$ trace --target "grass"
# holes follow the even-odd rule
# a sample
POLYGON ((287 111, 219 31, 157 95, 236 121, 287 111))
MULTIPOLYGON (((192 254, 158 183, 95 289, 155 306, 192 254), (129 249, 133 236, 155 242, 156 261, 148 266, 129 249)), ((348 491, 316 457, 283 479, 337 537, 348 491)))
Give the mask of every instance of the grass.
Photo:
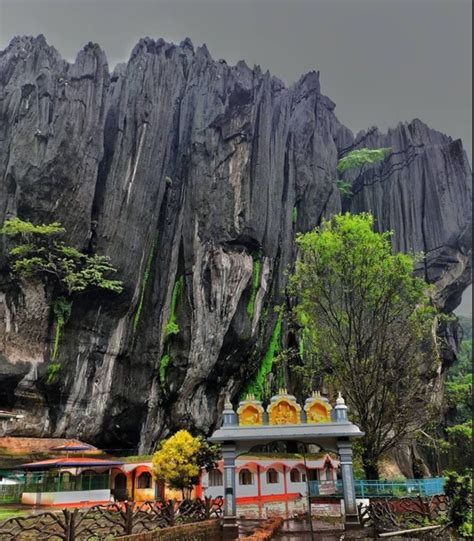
POLYGON ((146 462, 150 462, 152 458, 153 455, 130 455, 132 456, 128 456, 120 457, 120 460, 126 463, 146 462))
POLYGON ((31 513, 31 510, 25 509, 13 508, 1 507, 0 505, 0 522, 2 522, 10 518, 24 516, 26 516, 31 513))

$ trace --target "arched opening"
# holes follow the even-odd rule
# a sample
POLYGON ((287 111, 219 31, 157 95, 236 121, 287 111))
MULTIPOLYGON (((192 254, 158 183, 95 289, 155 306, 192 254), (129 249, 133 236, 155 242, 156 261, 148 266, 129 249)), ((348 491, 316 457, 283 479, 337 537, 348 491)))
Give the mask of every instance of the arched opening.
POLYGON ((327 463, 325 467, 321 472, 321 480, 324 481, 329 481, 333 480, 332 470, 330 466, 327 463))
POLYGON ((124 473, 119 473, 115 476, 114 481, 113 495, 116 501, 123 501, 127 499, 127 479, 124 473))
POLYGON ((208 475, 209 483, 208 483, 210 487, 221 486, 223 485, 223 475, 221 471, 217 469, 214 469, 210 471, 208 475))
POLYGON ((301 481, 301 475, 300 471, 296 468, 293 468, 290 472, 290 481, 293 483, 300 483, 301 481))
POLYGON ((239 475, 239 484, 242 485, 253 485, 253 476, 251 472, 247 469, 243 468, 245 469, 240 470, 239 475))
POLYGON ((270 484, 277 484, 279 481, 279 475, 277 471, 275 469, 271 468, 269 469, 268 469, 266 473, 267 483, 270 484))
POLYGON ((148 472, 143 472, 138 476, 137 481, 137 485, 136 485, 138 489, 147 489, 152 488, 152 477, 150 473, 148 472))

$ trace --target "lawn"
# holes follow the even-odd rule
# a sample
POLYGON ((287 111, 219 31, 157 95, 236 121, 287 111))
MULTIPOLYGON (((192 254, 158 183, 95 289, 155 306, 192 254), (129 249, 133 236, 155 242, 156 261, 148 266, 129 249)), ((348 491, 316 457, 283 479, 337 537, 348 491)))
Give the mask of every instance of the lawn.
POLYGON ((10 507, 0 507, 0 522, 2 522, 10 518, 21 516, 25 516, 32 512, 30 511, 32 510, 10 507))

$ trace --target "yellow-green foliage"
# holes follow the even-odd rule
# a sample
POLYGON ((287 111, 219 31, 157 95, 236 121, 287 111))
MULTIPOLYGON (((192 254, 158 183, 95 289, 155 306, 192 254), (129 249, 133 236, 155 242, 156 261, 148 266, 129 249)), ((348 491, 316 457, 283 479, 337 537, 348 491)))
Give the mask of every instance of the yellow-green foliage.
POLYGON ((152 462, 155 473, 158 479, 163 480, 172 488, 180 490, 190 490, 198 481, 200 470, 197 460, 201 444, 200 439, 191 435, 185 430, 180 430, 162 443, 159 450, 153 455, 152 462))
POLYGON ((172 293, 170 307, 170 313, 169 317, 168 322, 165 328, 165 335, 166 337, 174 334, 178 334, 180 329, 176 321, 176 305, 184 285, 184 277, 180 277, 175 283, 172 293))
POLYGON ((280 341, 282 322, 282 314, 281 311, 275 326, 266 352, 259 369, 253 380, 247 385, 243 394, 243 398, 248 394, 253 394, 257 399, 261 399, 264 393, 266 379, 272 370, 274 360, 280 347, 280 341))
POLYGON ((296 224, 298 215, 298 211, 296 207, 293 207, 292 212, 292 220, 293 224, 296 224))
POLYGON ((35 225, 30 222, 22 220, 18 218, 14 218, 5 221, 0 231, 0 234, 11 236, 21 235, 23 237, 32 237, 36 236, 61 234, 65 232, 65 230, 59 222, 54 222, 50 224, 35 225))
POLYGON ((53 346, 51 355, 51 359, 54 360, 57 358, 57 355, 61 333, 63 327, 67 322, 70 316, 72 308, 72 302, 64 297, 60 297, 55 300, 53 307, 53 311, 56 319, 55 333, 54 336, 53 346))
POLYGON ((189 496, 192 487, 198 483, 202 467, 208 471, 213 468, 220 457, 220 450, 218 446, 210 444, 200 436, 194 437, 185 430, 180 430, 168 439, 162 442, 157 452, 153 455, 152 462, 156 477, 164 481, 172 488, 183 491, 183 496, 189 496))
POLYGON ((169 337, 179 333, 180 329, 176 321, 176 306, 184 286, 184 278, 182 275, 175 283, 172 293, 170 307, 170 314, 165 329, 165 339, 167 343, 166 349, 166 353, 160 360, 159 372, 161 385, 164 385, 166 381, 166 373, 170 360, 169 347, 169 337))
MULTIPOLYGON (((362 148, 351 151, 338 162, 337 168, 340 173, 343 173, 351 169, 357 168, 361 168, 365 165, 373 165, 383 160, 390 151, 390 148, 384 148, 374 149, 362 148)), ((342 196, 348 198, 352 197, 352 185, 349 181, 341 179, 337 179, 336 184, 342 196)))
POLYGON ((50 385, 56 382, 59 373, 61 368, 61 364, 53 362, 53 363, 48 364, 47 369, 47 377, 46 381, 48 385, 50 385))
POLYGON ((151 272, 152 266, 155 260, 156 253, 157 247, 157 238, 153 244, 147 259, 146 265, 142 280, 140 286, 140 290, 139 299, 136 310, 134 316, 132 327, 132 334, 134 337, 138 326, 143 308, 144 301, 145 295, 149 281, 151 272))
POLYGON ((253 317, 255 308, 255 301, 257 292, 259 287, 261 274, 261 260, 256 258, 253 261, 251 292, 250 298, 247 307, 247 314, 252 321, 253 317))
POLYGON ((159 370, 160 382, 163 386, 164 385, 166 381, 166 372, 169 362, 169 353, 167 353, 161 358, 160 363, 159 370))
POLYGON ((424 280, 413 276, 414 258, 408 254, 393 253, 390 241, 391 232, 378 233, 373 227, 373 216, 364 213, 356 215, 344 213, 323 221, 319 228, 296 237, 300 255, 289 283, 290 294, 298 301, 293 311, 304 341, 303 368, 307 368, 308 378, 316 371, 328 383, 341 390, 350 403, 352 415, 365 433, 363 440, 365 447, 364 463, 368 477, 376 475, 375 466, 379 457, 404 437, 409 426, 407 419, 421 427, 425 425, 430 414, 428 408, 414 408, 413 404, 428 400, 429 386, 425 383, 430 366, 435 377, 438 362, 432 331, 435 315, 429 296, 430 287, 424 280))
POLYGON ((36 225, 16 218, 10 220, 6 220, 1 228, 0 233, 12 238, 15 245, 9 250, 11 271, 16 277, 25 280, 35 277, 51 280, 60 291, 69 295, 94 289, 103 289, 118 293, 122 292, 123 288, 122 282, 118 280, 112 280, 108 276, 116 272, 108 257, 97 255, 86 255, 58 239, 66 230, 57 222, 45 225, 36 225))
POLYGON ((382 148, 376 149, 360 148, 362 149, 357 149, 350 152, 345 156, 339 160, 337 167, 338 171, 342 173, 348 170, 366 165, 376 164, 384 159, 391 150, 391 148, 382 148))

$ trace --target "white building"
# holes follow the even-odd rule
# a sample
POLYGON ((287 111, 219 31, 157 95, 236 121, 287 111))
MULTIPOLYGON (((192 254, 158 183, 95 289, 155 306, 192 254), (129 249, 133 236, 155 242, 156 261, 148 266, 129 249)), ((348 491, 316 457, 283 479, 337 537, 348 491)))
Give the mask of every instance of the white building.
MULTIPOLYGON (((327 454, 316 457, 307 458, 306 463, 300 458, 286 458, 280 459, 265 455, 245 456, 236 459, 236 501, 239 514, 266 515, 272 511, 289 514, 305 511, 307 507, 308 481, 317 481, 321 495, 325 494, 330 495, 336 492, 337 470, 339 466, 339 461, 327 454)), ((223 477, 223 464, 221 460, 217 469, 202 473, 201 483, 204 496, 213 498, 224 496, 223 477)), ((340 500, 335 498, 335 508, 330 512, 326 510, 323 514, 338 514, 340 507, 340 500)))

